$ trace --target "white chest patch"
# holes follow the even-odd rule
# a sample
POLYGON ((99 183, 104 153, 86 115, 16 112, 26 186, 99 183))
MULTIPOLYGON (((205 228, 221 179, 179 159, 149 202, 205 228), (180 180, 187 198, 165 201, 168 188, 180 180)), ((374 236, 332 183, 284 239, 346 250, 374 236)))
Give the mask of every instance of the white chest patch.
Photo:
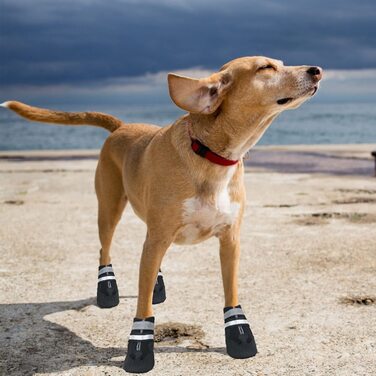
POLYGON ((224 226, 233 224, 238 216, 240 205, 238 202, 231 202, 228 190, 228 183, 230 179, 228 179, 219 191, 216 196, 215 204, 211 204, 198 197, 194 197, 187 199, 183 202, 183 210, 182 217, 184 226, 179 234, 177 242, 181 244, 193 244, 204 240, 209 237, 217 234, 224 226))

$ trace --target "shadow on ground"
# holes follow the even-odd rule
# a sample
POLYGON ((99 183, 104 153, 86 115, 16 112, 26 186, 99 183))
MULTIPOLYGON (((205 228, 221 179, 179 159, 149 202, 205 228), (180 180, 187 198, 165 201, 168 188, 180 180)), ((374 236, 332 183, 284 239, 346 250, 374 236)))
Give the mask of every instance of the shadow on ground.
MULTIPOLYGON (((32 375, 36 373, 47 373, 63 371, 82 366, 111 366, 122 367, 122 363, 126 353, 126 348, 109 347, 105 348, 97 347, 90 342, 81 338, 65 327, 51 322, 45 319, 47 315, 68 310, 82 310, 91 305, 95 305, 95 297, 81 300, 57 302, 17 304, 0 304, 1 337, 0 356, 0 375, 32 375), (111 360, 119 357, 123 359, 111 360)), ((193 349, 176 346, 165 346, 157 345, 155 353, 212 352, 225 354, 225 348, 215 348, 193 349)), ((133 296, 121 298, 136 298, 133 296)), ((128 339, 124 339, 125 344, 128 339)))
POLYGON ((332 155, 328 153, 293 151, 251 150, 249 159, 245 160, 246 167, 260 168, 283 173, 318 173, 340 175, 349 175, 374 176, 374 161, 370 158, 357 158, 348 156, 332 155))

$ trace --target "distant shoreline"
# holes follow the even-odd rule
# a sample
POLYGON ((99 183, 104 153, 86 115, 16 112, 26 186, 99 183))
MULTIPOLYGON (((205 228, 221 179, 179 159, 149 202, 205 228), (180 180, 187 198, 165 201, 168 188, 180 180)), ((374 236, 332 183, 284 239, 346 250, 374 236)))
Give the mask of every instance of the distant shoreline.
MULTIPOLYGON (((283 144, 279 145, 257 145, 250 150, 260 150, 283 151, 291 150, 298 151, 308 151, 317 150, 353 153, 365 152, 369 149, 376 150, 376 143, 359 143, 355 144, 295 144, 287 145, 283 144)), ((0 150, 0 157, 7 155, 11 156, 14 155, 47 155, 55 155, 89 156, 99 155, 100 149, 95 148, 95 149, 68 149, 46 149, 12 150, 0 150)))
MULTIPOLYGON (((351 175, 374 176, 374 160, 370 153, 376 150, 376 144, 369 144, 325 145, 319 145, 288 145, 258 146, 252 149, 249 154, 244 160, 247 171, 262 172, 271 171, 285 173, 324 173, 340 175, 351 175)), ((28 165, 40 162, 59 161, 62 163, 66 162, 83 161, 96 161, 99 154, 99 149, 78 149, 76 150, 41 150, 19 151, 0 151, 0 161, 4 168, 4 164, 10 168, 16 164, 28 165)))
MULTIPOLYGON (((298 145, 363 144, 376 143, 376 107, 368 103, 317 103, 313 100, 294 111, 287 111, 275 120, 263 136, 258 145, 274 147, 280 145, 298 145)), ((105 130, 94 127, 86 127, 64 126, 36 123, 31 123, 11 112, 4 109, 0 111, 0 150, 5 151, 40 150, 89 149, 93 150, 101 148, 108 134, 105 130)), ((92 109, 109 113, 128 123, 150 123, 162 126, 171 124, 183 114, 170 104, 150 106, 142 104, 108 106, 104 104, 97 107, 94 103, 92 109)), ((56 106, 61 110, 87 110, 91 108, 82 107, 78 101, 76 106, 56 106)))

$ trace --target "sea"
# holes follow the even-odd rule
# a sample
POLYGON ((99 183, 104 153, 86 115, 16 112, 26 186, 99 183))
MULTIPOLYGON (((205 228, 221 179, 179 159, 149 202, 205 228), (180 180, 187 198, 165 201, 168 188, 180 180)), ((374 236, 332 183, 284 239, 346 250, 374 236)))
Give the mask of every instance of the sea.
MULTIPOLYGON (((309 101, 296 110, 286 111, 276 119, 259 142, 259 145, 331 144, 376 143, 376 103, 358 102, 321 102, 309 101)), ((61 126, 28 122, 5 108, 0 108, 0 150, 5 151, 13 150, 68 149, 99 149, 108 135, 108 131, 88 126, 81 127, 67 126, 61 126)), ((165 126, 184 114, 171 103, 153 103, 144 105, 140 103, 92 104, 81 104, 77 102, 73 104, 60 103, 45 107, 67 111, 93 110, 110 113, 129 123, 136 122, 150 123, 165 126)))

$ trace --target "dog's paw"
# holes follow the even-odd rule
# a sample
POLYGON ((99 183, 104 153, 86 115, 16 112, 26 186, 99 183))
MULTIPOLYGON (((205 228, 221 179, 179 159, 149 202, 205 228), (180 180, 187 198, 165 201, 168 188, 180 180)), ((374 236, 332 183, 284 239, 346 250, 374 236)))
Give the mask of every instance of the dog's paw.
POLYGON ((119 303, 119 294, 117 285, 114 273, 111 264, 109 265, 104 265, 99 267, 98 277, 97 294, 97 305, 101 308, 111 308, 117 306, 119 303))
POLYGON ((149 317, 144 320, 134 319, 132 330, 129 338, 126 358, 123 365, 123 369, 127 372, 132 373, 145 373, 151 370, 154 366, 154 317, 149 317))
POLYGON ((240 305, 233 307, 227 307, 224 309, 225 327, 226 349, 229 356, 238 359, 242 359, 252 357, 256 355, 257 349, 254 337, 247 320, 242 310, 240 305))
POLYGON ((154 287, 152 303, 153 305, 163 303, 166 299, 166 293, 165 286, 162 273, 159 270, 158 276, 154 287))

